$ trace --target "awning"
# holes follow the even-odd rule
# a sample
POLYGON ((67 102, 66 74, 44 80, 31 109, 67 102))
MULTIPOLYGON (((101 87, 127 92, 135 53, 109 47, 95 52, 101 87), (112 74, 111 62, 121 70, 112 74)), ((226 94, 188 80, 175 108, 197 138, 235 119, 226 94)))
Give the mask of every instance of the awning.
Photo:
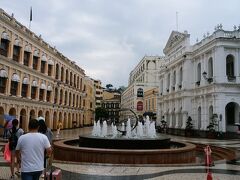
POLYGON ((10 40, 10 38, 7 32, 3 32, 1 36, 1 38, 6 40, 10 40))
POLYGON ((24 51, 28 52, 32 52, 30 45, 26 45, 24 51))
POLYGON ((53 86, 49 85, 48 84, 47 91, 52 91, 52 87, 53 86))
POLYGON ((37 50, 35 50, 33 54, 33 56, 39 57, 39 51, 37 50))
POLYGON ((54 63, 52 59, 49 59, 48 62, 49 65, 54 65, 54 63))
POLYGON ((19 38, 15 39, 14 44, 15 46, 19 46, 20 48, 21 44, 21 43, 19 39, 17 39, 19 38))
POLYGON ((43 82, 40 87, 40 89, 46 89, 46 86, 43 82))
POLYGON ((36 80, 33 80, 32 83, 33 88, 34 87, 38 87, 38 84, 36 80))
POLYGON ((41 61, 42 61, 46 62, 47 60, 46 55, 42 55, 41 61))
POLYGON ((5 69, 1 69, 0 72, 0 77, 4 78, 8 78, 8 75, 6 70, 5 69))
POLYGON ((15 82, 20 82, 20 78, 18 74, 14 73, 12 76, 12 79, 11 80, 15 82))
POLYGON ((29 80, 28 77, 24 77, 23 80, 23 82, 21 83, 25 84, 29 84, 29 80))

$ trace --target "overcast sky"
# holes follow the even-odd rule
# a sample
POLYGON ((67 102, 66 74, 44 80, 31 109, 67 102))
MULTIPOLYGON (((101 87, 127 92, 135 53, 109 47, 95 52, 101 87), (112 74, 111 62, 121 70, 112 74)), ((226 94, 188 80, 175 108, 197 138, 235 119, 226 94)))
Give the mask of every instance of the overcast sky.
POLYGON ((100 79, 104 85, 111 83, 116 88, 122 85, 127 86, 129 74, 142 58, 146 55, 163 55, 163 49, 167 41, 172 30, 176 30, 176 12, 178 12, 178 29, 181 33, 186 29, 191 35, 191 42, 195 44, 197 37, 200 41, 205 33, 212 33, 217 24, 222 23, 225 30, 233 30, 233 25, 239 26, 240 22, 240 0, 138 0, 38 0, 0 0, 0 7, 10 15, 14 13, 15 18, 28 28, 29 22, 30 6, 32 6, 33 12, 33 18, 31 30, 41 37, 52 46, 56 46, 59 51, 71 60, 76 62, 80 67, 84 69, 87 75, 95 79, 100 79))

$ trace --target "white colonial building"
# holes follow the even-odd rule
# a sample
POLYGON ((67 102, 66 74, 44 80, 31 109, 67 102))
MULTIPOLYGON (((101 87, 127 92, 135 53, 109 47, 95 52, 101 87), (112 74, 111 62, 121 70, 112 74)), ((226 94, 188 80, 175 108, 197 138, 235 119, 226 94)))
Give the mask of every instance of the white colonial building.
MULTIPOLYGON (((143 109, 144 101, 144 91, 148 89, 148 88, 157 87, 159 83, 158 82, 158 74, 159 68, 163 62, 162 57, 158 56, 144 56, 143 58, 138 64, 131 72, 129 77, 128 86, 126 90, 122 93, 121 102, 121 108, 133 109, 132 110, 138 115, 142 115, 144 112, 144 107, 143 109)), ((134 115, 129 112, 130 111, 128 111, 122 112, 122 115, 128 116, 130 115, 134 115)))
POLYGON ((161 67, 158 73, 159 89, 159 96, 157 102, 158 109, 157 116, 157 121, 166 120, 170 128, 179 129, 185 129, 187 117, 189 116, 193 119, 194 129, 199 130, 206 130, 211 118, 215 113, 217 120, 216 130, 224 132, 236 132, 236 128, 235 124, 240 122, 239 106, 240 102, 240 26, 237 30, 235 26, 233 31, 226 31, 222 29, 222 25, 218 25, 213 33, 205 35, 201 41, 193 45, 190 45, 190 35, 186 31, 182 33, 174 31, 172 32, 166 45, 163 51, 165 55, 164 59, 164 63, 161 67))

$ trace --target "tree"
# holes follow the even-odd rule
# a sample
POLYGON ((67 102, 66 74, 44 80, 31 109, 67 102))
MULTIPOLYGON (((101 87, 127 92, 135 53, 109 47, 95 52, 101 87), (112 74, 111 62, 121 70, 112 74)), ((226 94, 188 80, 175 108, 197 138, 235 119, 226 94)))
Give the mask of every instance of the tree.
POLYGON ((107 119, 108 117, 108 113, 106 109, 101 107, 97 107, 95 110, 95 119, 98 120, 107 119))
POLYGON ((107 84, 106 87, 107 89, 111 89, 109 88, 114 86, 111 84, 107 84))
POLYGON ((192 119, 189 115, 186 122, 185 132, 185 136, 192 136, 193 134, 193 128, 192 119))

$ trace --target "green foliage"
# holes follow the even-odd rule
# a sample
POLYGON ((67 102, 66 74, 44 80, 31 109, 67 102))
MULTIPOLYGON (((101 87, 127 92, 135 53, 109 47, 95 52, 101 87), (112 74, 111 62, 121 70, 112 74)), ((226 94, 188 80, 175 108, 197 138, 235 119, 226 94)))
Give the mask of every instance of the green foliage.
POLYGON ((216 130, 215 129, 217 125, 217 116, 218 118, 217 114, 213 114, 211 118, 210 119, 209 125, 207 127, 208 131, 211 132, 215 132, 216 130))
POLYGON ((186 128, 184 129, 188 130, 192 130, 193 128, 192 119, 189 115, 186 122, 186 128))
POLYGON ((101 107, 97 107, 95 110, 95 118, 96 120, 103 119, 107 119, 108 117, 108 113, 106 109, 101 107))
POLYGON ((111 89, 109 88, 114 86, 111 84, 107 84, 106 87, 107 89, 111 89))

